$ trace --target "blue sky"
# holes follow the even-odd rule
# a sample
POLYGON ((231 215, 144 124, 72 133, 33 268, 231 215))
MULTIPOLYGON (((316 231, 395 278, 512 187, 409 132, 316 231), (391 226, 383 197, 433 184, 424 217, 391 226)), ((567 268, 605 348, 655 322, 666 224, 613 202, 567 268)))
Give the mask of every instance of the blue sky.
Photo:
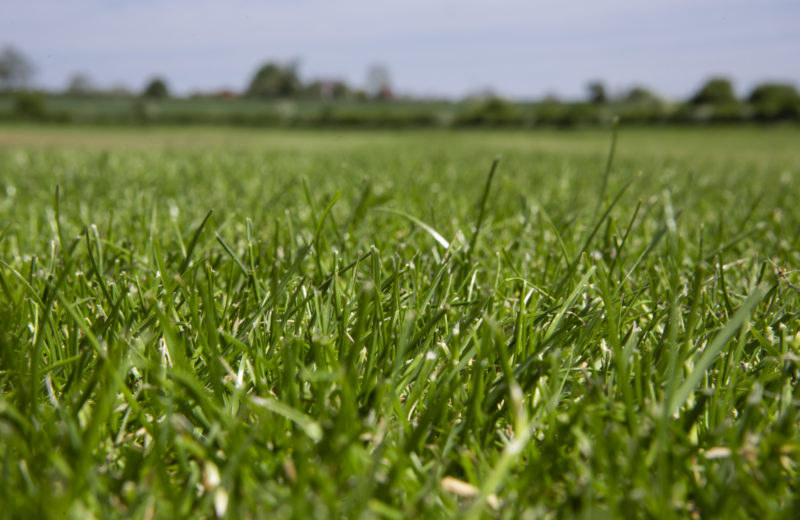
POLYGON ((173 90, 180 93, 221 88, 243 89, 259 62, 298 60, 303 78, 340 78, 363 87, 369 65, 386 64, 397 92, 458 97, 489 88, 512 98, 533 98, 552 93, 568 98, 583 96, 588 80, 602 79, 613 92, 641 83, 671 98, 685 97, 712 75, 728 75, 742 94, 760 81, 789 81, 800 87, 800 0, 504 0, 486 1, 464 0, 315 0, 229 1, 190 0, 69 0, 3 0, 0 4, 0 45, 12 44, 36 63, 36 85, 62 89, 72 74, 83 71, 99 86, 125 85, 137 91, 151 75, 164 75, 173 90))

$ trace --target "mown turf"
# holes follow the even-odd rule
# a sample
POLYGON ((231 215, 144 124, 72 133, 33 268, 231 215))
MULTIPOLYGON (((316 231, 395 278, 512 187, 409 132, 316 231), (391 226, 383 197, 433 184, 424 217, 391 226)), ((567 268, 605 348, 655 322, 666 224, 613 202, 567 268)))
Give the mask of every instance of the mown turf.
POLYGON ((609 162, 610 133, 221 133, 223 145, 214 145, 213 132, 148 131, 138 140, 132 131, 59 131, 9 130, 0 133, 0 322, 0 515, 7 517, 346 517, 382 518, 476 516, 507 518, 632 517, 684 518, 790 517, 799 509, 800 304, 800 208, 797 203, 800 153, 790 146, 800 135, 797 130, 621 130, 614 160, 609 162), (497 153, 503 155, 492 177, 488 172, 497 153))

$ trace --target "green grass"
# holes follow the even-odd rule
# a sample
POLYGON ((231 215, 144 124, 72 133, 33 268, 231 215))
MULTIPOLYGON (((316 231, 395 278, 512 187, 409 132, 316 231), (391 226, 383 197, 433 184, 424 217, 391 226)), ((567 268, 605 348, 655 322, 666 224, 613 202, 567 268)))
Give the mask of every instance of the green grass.
POLYGON ((611 132, 467 132, 345 133, 212 130, 62 130, 7 126, 0 138, 0 517, 309 517, 688 518, 790 518, 800 507, 800 384, 800 275, 797 129, 620 130, 614 161, 608 161, 611 132), (493 176, 488 173, 497 153, 502 157, 493 176))

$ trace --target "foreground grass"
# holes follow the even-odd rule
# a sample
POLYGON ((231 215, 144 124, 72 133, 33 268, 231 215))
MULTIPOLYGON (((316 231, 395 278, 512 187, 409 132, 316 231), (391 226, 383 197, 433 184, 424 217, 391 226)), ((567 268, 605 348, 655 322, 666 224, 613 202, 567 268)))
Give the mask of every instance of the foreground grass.
POLYGON ((162 136, 132 149, 122 140, 91 146, 92 139, 16 143, 0 150, 0 457, 2 516, 115 516, 346 517, 481 516, 541 518, 578 516, 723 517, 790 517, 797 508, 800 435, 798 420, 800 211, 796 203, 800 157, 784 144, 797 138, 795 129, 766 134, 745 130, 679 135, 669 132, 622 133, 615 162, 607 168, 609 133, 557 134, 248 134, 246 146, 216 146, 162 136), (493 175, 487 174, 496 152, 504 155, 493 175))

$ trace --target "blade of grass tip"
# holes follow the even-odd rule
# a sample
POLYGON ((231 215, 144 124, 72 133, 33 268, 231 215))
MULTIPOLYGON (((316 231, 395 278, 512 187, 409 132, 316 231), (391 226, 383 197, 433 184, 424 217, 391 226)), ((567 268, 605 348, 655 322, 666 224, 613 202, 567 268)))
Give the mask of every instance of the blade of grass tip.
POLYGON ((308 437, 314 442, 318 442, 322 439, 323 433, 322 427, 308 415, 282 402, 269 397, 249 396, 248 400, 253 404, 285 418, 299 426, 308 437))
POLYGON ((468 261, 476 245, 478 236, 481 228, 485 212, 485 208, 493 177, 500 160, 499 155, 493 160, 481 198, 479 205, 479 211, 477 220, 475 230, 471 239, 467 253, 467 259, 468 261))
POLYGON ((615 154, 618 130, 619 117, 614 116, 612 120, 612 136, 603 178, 594 214, 596 219, 599 212, 606 193, 608 181, 615 154))
POLYGON ((481 486, 480 494, 465 513, 464 518, 471 519, 480 518, 484 510, 484 504, 488 504, 493 510, 500 506, 494 494, 502 485, 515 463, 520 460, 520 456, 527 446, 531 438, 536 424, 536 420, 531 420, 523 424, 518 425, 515 429, 514 436, 506 445, 499 459, 481 486))
POLYGON ((716 359, 717 355, 735 334, 738 329, 744 324, 756 306, 766 294, 764 287, 757 287, 713 340, 705 349, 693 367, 692 371, 679 387, 673 396, 669 405, 670 415, 674 414, 686 401, 701 381, 706 371, 716 359))
POLYGON ((67 312, 78 328, 83 333, 91 347, 92 347, 100 359, 105 359, 106 353, 100 342, 88 325, 83 317, 68 300, 68 297, 59 292, 55 293, 55 297, 67 312))
POLYGON ((445 249, 450 248, 450 243, 445 238, 429 225, 416 217, 400 210, 389 208, 374 208, 375 210, 395 214, 407 218, 427 232, 431 237, 445 249))
MULTIPOLYGON (((154 237, 151 243, 152 254, 159 274, 158 277, 164 289, 166 294, 172 294, 172 290, 173 290, 170 279, 167 275, 166 270, 166 266, 163 257, 160 244, 156 236, 154 237)), ((166 298, 165 302, 169 309, 172 305, 172 298, 166 298)))
POLYGON ((34 417, 38 415, 38 401, 35 396, 37 392, 40 368, 40 359, 44 341, 44 335, 48 324, 51 320, 51 312, 56 298, 60 296, 59 292, 61 284, 66 278, 68 271, 64 269, 57 279, 53 282, 47 280, 45 289, 41 298, 37 294, 30 283, 25 281, 23 277, 1 260, 0 264, 12 270, 23 282, 35 296, 34 300, 38 306, 42 313, 41 321, 35 328, 35 335, 33 341, 33 350, 31 360, 31 379, 30 394, 32 398, 31 402, 32 410, 34 417))
POLYGON ((642 201, 639 200, 625 231, 623 236, 619 243, 615 245, 616 249, 616 254, 612 260, 609 270, 609 276, 611 276, 622 253, 624 247, 627 241, 636 219, 642 207, 642 201))
POLYGON ((274 303, 277 297, 282 294, 291 279, 297 275, 301 264, 311 249, 311 246, 305 245, 299 249, 291 266, 276 283, 274 290, 266 297, 259 307, 259 309, 240 324, 238 337, 244 339, 254 325, 274 303))
POLYGON ((368 205, 372 191, 372 182, 369 178, 365 178, 362 182, 360 193, 356 203, 348 218, 342 226, 341 232, 349 231, 351 232, 364 215, 368 205))
POLYGON ((550 216, 544 208, 540 208, 541 213, 544 221, 546 225, 550 228, 554 235, 562 253, 565 262, 570 262, 571 254, 568 249, 563 240, 562 235, 552 220, 550 216))
POLYGON ((542 341, 548 341, 558 329, 566 313, 574 304, 580 295, 589 285, 589 281, 592 277, 597 267, 593 265, 576 285, 572 292, 562 305, 554 318, 548 327, 545 333, 542 341))
POLYGON ((201 233, 204 227, 211 216, 213 212, 213 209, 210 209, 201 223, 196 230, 192 238, 188 248, 186 252, 186 255, 178 270, 179 275, 183 274, 188 266, 197 243, 201 233))
MULTIPOLYGON (((109 304, 113 306, 114 302, 104 277, 101 272, 100 262, 96 259, 93 251, 90 237, 89 228, 85 226, 84 231, 88 256, 97 281, 100 287, 102 292, 109 304)), ((99 243, 99 238, 94 233, 95 241, 99 243)), ((97 245, 97 250, 99 253, 99 245, 97 245)))
POLYGON ((566 272, 557 285, 556 293, 560 292, 564 286, 572 277, 575 272, 583 254, 588 250, 590 244, 596 235, 603 223, 609 216, 611 212, 620 200, 622 196, 632 184, 634 181, 629 181, 623 186, 598 220, 595 225, 589 233, 584 241, 582 246, 568 266, 566 272))
POLYGON ((98 230, 96 224, 91 224, 85 228, 87 232, 91 232, 92 236, 93 236, 96 255, 97 266, 104 272, 105 268, 104 255, 102 247, 102 242, 99 236, 98 230))
MULTIPOLYGON (((14 303, 15 299, 11 292, 11 290, 9 287, 3 274, 3 269, 0 269, 0 287, 5 295, 6 297, 6 301, 14 303)), ((0 264, 0 268, 4 265, 0 264)), ((3 239, 0 237, 0 241, 3 239)))
POLYGON ((578 253, 573 261, 575 264, 580 258, 581 254, 588 250, 589 245, 603 224, 609 216, 611 212, 620 200, 623 195, 633 183, 633 180, 629 181, 621 188, 612 201, 600 217, 586 238, 581 249, 578 253))
POLYGON ((331 200, 326 206, 323 211, 319 219, 316 223, 316 227, 314 237, 315 244, 318 240, 325 221, 330 212, 341 196, 342 191, 337 191, 334 195, 331 200))
POLYGON ((656 247, 667 232, 667 226, 663 225, 655 234, 646 248, 633 263, 628 269, 625 275, 617 285, 615 291, 615 295, 621 292, 625 288, 625 284, 638 267, 645 259, 656 247))
MULTIPOLYGON (((328 214, 333 220, 333 216, 330 212, 341 196, 341 191, 337 191, 324 209, 318 221, 316 221, 316 226, 313 241, 316 262, 318 273, 322 274, 324 271, 321 258, 321 252, 326 246, 326 245, 323 239, 323 244, 320 244, 321 238, 321 233, 328 214)), ((334 231, 338 232, 336 226, 335 222, 333 222, 334 231)))
POLYGON ((63 256, 69 252, 65 248, 65 242, 62 228, 60 222, 60 186, 56 185, 54 200, 55 220, 59 242, 63 256))
POLYGON ((0 230, 0 243, 2 242, 7 232, 11 226, 10 222, 3 226, 0 230))
POLYGON ((2 419, 16 428, 19 433, 27 437, 34 428, 29 417, 19 411, 10 403, 5 398, 0 398, 0 419, 2 419))
POLYGON ((313 200, 308 184, 308 180, 304 175, 301 179, 301 183, 311 214, 312 221, 316 224, 318 221, 316 214, 316 207, 313 200))
POLYGON ((250 273, 240 258, 236 254, 227 242, 217 233, 215 233, 215 238, 220 244, 226 252, 237 265, 245 276, 249 276, 250 273))
POLYGON ((0 259, 0 266, 4 267, 21 282, 23 286, 28 292, 36 306, 42 309, 46 306, 40 297, 40 296, 27 279, 20 273, 10 265, 4 261, 0 259))

